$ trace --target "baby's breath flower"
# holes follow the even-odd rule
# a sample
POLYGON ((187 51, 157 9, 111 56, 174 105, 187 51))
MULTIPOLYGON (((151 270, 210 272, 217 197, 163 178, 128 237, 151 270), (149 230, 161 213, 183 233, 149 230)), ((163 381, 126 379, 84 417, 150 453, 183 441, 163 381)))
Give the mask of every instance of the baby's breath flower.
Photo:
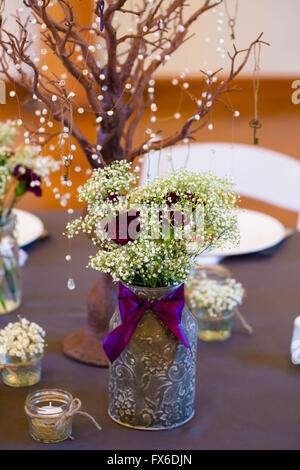
POLYGON ((39 196, 41 193, 40 185, 44 180, 48 181, 50 173, 57 171, 60 167, 60 163, 50 156, 42 156, 40 153, 40 148, 36 146, 24 145, 15 148, 13 145, 20 126, 16 121, 9 121, 4 122, 0 122, 0 216, 1 222, 5 221, 5 217, 10 214, 11 210, 16 202, 24 194, 29 190, 39 196), (12 200, 10 204, 7 203, 12 200))
POLYGON ((179 169, 162 178, 157 178, 142 187, 136 187, 137 177, 131 170, 131 164, 125 161, 120 161, 102 169, 94 170, 93 175, 82 188, 79 193, 79 199, 87 203, 87 215, 71 221, 67 226, 66 235, 71 238, 82 233, 88 235, 99 249, 95 256, 91 256, 88 266, 96 270, 109 273, 115 281, 152 287, 175 285, 185 281, 200 252, 238 242, 239 235, 235 208, 238 198, 233 189, 233 184, 230 178, 219 178, 211 173, 194 173, 184 169, 179 169), (123 239, 119 234, 112 236, 109 225, 113 223, 124 230, 123 239), (136 217, 127 218, 122 226, 122 217, 131 214, 132 209, 136 211, 136 217), (130 233, 131 228, 137 229, 134 233, 130 233))
POLYGON ((42 180, 46 179, 53 172, 58 171, 60 167, 60 163, 50 156, 41 156, 39 150, 36 146, 30 146, 21 146, 15 149, 13 156, 9 159, 7 165, 9 170, 13 172, 14 168, 19 165, 24 169, 28 168, 32 170, 42 180))
POLYGON ((15 360, 16 359, 20 361, 25 362, 33 358, 38 355, 42 355, 44 351, 44 338, 46 333, 40 326, 35 323, 30 323, 27 319, 19 317, 19 322, 10 323, 4 328, 0 330, 0 356, 5 356, 15 360))
POLYGON ((211 279, 199 279, 191 277, 187 282, 187 286, 190 292, 189 299, 190 306, 194 309, 203 309, 209 316, 216 317, 220 317, 227 313, 232 311, 237 305, 241 305, 245 292, 242 284, 231 278, 223 281, 219 281, 211 279))
POLYGON ((10 146, 13 144, 15 136, 17 135, 19 126, 17 122, 9 120, 5 122, 0 122, 0 146, 10 146))

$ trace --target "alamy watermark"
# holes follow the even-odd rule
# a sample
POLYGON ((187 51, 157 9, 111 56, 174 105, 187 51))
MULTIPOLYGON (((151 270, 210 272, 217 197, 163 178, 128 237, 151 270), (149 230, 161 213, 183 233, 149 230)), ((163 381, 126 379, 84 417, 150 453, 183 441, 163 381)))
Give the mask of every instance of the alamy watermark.
POLYGON ((113 211, 107 213, 106 217, 99 219, 96 230, 97 236, 101 239, 105 238, 114 241, 118 244, 122 245, 139 238, 151 240, 184 239, 188 241, 198 240, 203 236, 204 218, 204 208, 202 204, 193 207, 191 204, 177 204, 160 207, 156 206, 152 207, 137 206, 128 208, 124 212, 120 212, 116 215, 113 211))

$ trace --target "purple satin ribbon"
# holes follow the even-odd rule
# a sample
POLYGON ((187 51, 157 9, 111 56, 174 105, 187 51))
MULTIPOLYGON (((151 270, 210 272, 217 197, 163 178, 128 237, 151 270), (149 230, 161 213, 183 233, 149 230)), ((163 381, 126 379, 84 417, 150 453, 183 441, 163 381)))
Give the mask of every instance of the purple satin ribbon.
POLYGON ((103 341, 103 348, 110 361, 114 362, 127 346, 142 316, 147 309, 151 309, 183 344, 185 347, 190 348, 188 341, 180 325, 181 321, 181 316, 184 305, 184 285, 180 286, 168 296, 152 302, 141 299, 129 289, 121 283, 119 285, 119 306, 122 324, 108 334, 103 341))

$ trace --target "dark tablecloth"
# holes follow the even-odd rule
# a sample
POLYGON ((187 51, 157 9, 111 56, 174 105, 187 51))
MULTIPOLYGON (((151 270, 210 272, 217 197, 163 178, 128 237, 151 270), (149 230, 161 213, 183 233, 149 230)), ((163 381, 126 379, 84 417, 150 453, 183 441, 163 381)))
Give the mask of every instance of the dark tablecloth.
POLYGON ((291 364, 289 351, 294 319, 300 312, 300 233, 281 244, 272 257, 252 256, 228 259, 224 264, 231 270, 233 276, 243 283, 248 293, 242 311, 255 330, 253 337, 245 334, 239 322, 235 319, 234 334, 229 341, 218 344, 199 343, 196 406, 196 414, 193 420, 184 426, 173 431, 150 432, 131 430, 114 423, 107 415, 107 394, 108 370, 80 364, 65 357, 62 353, 62 341, 65 335, 82 326, 85 322, 87 294, 98 274, 85 268, 91 249, 88 240, 77 240, 72 243, 73 273, 77 288, 71 292, 67 290, 68 267, 65 258, 68 248, 68 241, 61 235, 65 224, 65 214, 58 212, 40 213, 48 231, 52 234, 50 238, 36 243, 28 248, 29 260, 23 269, 24 295, 23 303, 18 312, 0 317, 0 328, 4 327, 9 321, 15 321, 17 313, 40 324, 46 329, 48 346, 43 364, 43 381, 32 388, 12 389, 0 383, 0 449, 153 449, 300 449, 300 368, 291 364), (75 440, 51 445, 39 444, 30 439, 24 408, 25 397, 31 390, 47 387, 63 388, 82 400, 84 410, 94 415, 104 428, 100 433, 88 420, 80 416, 74 418, 73 432, 75 440))

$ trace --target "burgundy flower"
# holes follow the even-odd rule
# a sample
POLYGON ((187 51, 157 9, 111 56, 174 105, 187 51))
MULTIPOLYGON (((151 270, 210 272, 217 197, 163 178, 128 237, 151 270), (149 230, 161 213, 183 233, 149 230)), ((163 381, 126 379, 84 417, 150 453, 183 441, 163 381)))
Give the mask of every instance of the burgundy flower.
POLYGON ((129 211, 119 215, 104 227, 104 229, 108 234, 113 242, 120 245, 126 245, 130 241, 134 241, 138 236, 140 232, 141 228, 139 220, 140 212, 138 211, 129 211))
POLYGON ((119 196, 115 194, 111 194, 113 195, 108 195, 108 200, 114 202, 112 201, 118 200, 118 198, 119 196))
MULTIPOLYGON (((160 212, 159 216, 162 221, 162 226, 166 227, 170 226, 170 230, 176 227, 182 227, 182 223, 187 226, 190 221, 190 218, 185 216, 184 221, 183 220, 182 212, 179 210, 170 210, 166 215, 166 217, 163 217, 163 213, 160 212)), ((182 198, 175 192, 171 192, 166 195, 167 201, 166 203, 169 208, 174 204, 178 203, 182 198)), ((185 196, 192 201, 194 195, 190 193, 184 192, 185 196)), ((194 210, 192 208, 192 213, 194 210)))
POLYGON ((26 191, 34 193, 36 196, 40 197, 42 194, 41 185, 40 187, 41 180, 39 176, 31 170, 32 169, 26 168, 24 172, 22 167, 21 165, 17 165, 14 169, 13 174, 18 180, 19 182, 24 183, 26 191))
MULTIPOLYGON (((167 200, 167 205, 170 206, 173 204, 175 204, 181 200, 181 196, 177 195, 176 192, 172 192, 168 193, 166 197, 167 197, 168 201, 167 200), (171 202, 168 200, 171 199, 171 202)), ((184 194, 188 199, 192 200, 192 199, 194 195, 191 193, 185 192, 184 194)))

